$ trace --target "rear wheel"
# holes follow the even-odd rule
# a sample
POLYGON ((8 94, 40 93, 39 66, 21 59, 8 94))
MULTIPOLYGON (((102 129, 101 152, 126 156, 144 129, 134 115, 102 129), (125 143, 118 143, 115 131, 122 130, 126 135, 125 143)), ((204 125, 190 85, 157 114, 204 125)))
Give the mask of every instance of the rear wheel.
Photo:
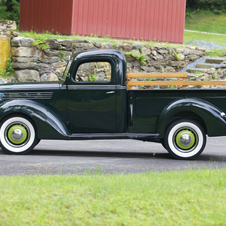
POLYGON ((34 125, 32 121, 28 118, 25 116, 17 115, 13 115, 6 118, 1 122, 0 129, 0 145, 4 152, 10 154, 25 154, 32 150, 35 145, 36 145, 38 141, 34 125))
POLYGON ((193 159, 200 155, 204 149, 206 144, 206 136, 203 128, 201 125, 194 121, 189 119, 181 119, 183 120, 178 120, 174 122, 167 128, 164 141, 164 145, 170 154, 174 157, 178 159, 193 159))

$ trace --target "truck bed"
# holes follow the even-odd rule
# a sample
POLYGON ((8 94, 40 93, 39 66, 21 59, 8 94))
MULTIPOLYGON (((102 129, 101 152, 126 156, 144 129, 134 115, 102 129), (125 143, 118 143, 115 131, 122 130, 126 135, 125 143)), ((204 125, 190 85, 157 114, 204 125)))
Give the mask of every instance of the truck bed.
MULTIPOLYGON (((198 100, 200 99, 205 101, 213 105, 218 108, 223 112, 226 112, 226 89, 152 89, 142 90, 127 90, 129 107, 128 111, 130 115, 129 132, 154 133, 156 132, 156 126, 158 118, 171 104, 179 100, 185 100, 189 103, 188 99, 194 99, 198 100)), ((175 120, 177 116, 178 117, 183 117, 187 117, 188 113, 187 114, 186 109, 184 113, 181 112, 171 120, 175 120)), ((188 115, 192 117, 192 111, 188 115)))

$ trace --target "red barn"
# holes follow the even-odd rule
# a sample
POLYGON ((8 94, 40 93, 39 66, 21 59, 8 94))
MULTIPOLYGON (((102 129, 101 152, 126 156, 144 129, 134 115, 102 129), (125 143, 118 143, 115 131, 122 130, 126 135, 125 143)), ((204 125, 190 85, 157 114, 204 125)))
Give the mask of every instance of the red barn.
POLYGON ((92 35, 104 36, 108 35, 115 38, 126 39, 134 39, 170 42, 171 43, 183 43, 185 16, 186 0, 21 0, 20 22, 19 29, 21 31, 30 31, 32 30, 39 33, 53 30, 58 33, 72 35, 72 34, 87 35, 92 35))

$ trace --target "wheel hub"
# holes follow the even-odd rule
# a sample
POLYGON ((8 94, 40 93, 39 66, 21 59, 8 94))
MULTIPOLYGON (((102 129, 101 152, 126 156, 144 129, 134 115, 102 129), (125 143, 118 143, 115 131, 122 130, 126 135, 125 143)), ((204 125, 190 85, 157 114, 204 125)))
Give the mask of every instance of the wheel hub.
POLYGON ((19 129, 16 129, 12 131, 12 137, 14 140, 18 140, 17 141, 22 139, 23 135, 23 131, 19 129))
POLYGON ((195 137, 193 133, 191 131, 187 130, 183 130, 179 132, 178 132, 176 136, 176 145, 181 149, 187 150, 193 147, 195 143, 195 137))
POLYGON ((15 125, 11 127, 10 127, 7 134, 8 138, 11 143, 19 145, 25 142, 28 136, 27 131, 22 125, 15 125))
POLYGON ((180 138, 180 143, 185 146, 189 145, 190 144, 192 139, 191 140, 191 136, 187 134, 183 134, 180 138))

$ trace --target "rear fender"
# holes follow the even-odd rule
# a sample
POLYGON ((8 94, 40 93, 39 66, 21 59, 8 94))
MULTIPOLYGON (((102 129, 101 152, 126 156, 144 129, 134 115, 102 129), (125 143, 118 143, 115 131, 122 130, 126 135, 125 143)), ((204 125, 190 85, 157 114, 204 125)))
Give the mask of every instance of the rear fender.
POLYGON ((39 103, 29 100, 10 100, 0 104, 0 120, 1 120, 6 116, 10 115, 11 114, 22 114, 26 115, 31 118, 34 122, 37 128, 38 136, 39 139, 69 139, 69 132, 64 121, 54 111, 47 107, 39 103))
POLYGON ((168 105, 162 112, 159 117, 157 121, 157 133, 159 133, 159 138, 164 138, 164 136, 166 128, 171 121, 173 116, 181 112, 190 112, 194 113, 200 117, 203 121, 204 122, 206 127, 206 131, 209 136, 219 136, 226 135, 226 124, 225 117, 220 116, 222 112, 220 109, 208 102, 200 99, 192 98, 185 98, 187 99, 182 99, 174 102, 168 105))

